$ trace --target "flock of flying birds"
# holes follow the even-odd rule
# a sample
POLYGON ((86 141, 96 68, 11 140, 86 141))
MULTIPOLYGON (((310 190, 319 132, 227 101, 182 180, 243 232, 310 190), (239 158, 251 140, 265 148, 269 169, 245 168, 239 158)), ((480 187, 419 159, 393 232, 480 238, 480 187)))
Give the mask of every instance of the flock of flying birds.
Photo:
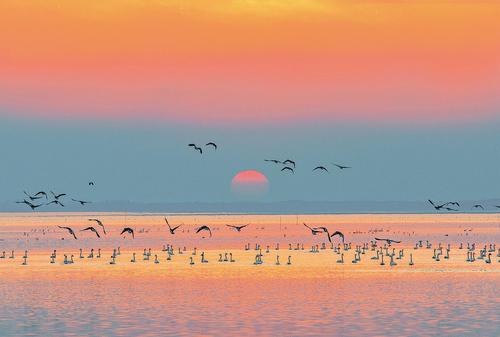
MULTIPOLYGON (((63 198, 68 196, 66 193, 59 193, 57 194, 50 190, 50 196, 52 200, 49 201, 49 194, 44 191, 40 191, 33 195, 30 194, 24 191, 26 197, 21 201, 16 201, 17 204, 24 204, 31 208, 34 212, 38 208, 44 206, 53 205, 51 204, 57 205, 61 207, 65 207, 65 204, 63 204, 63 198)), ((83 206, 87 204, 91 203, 91 201, 80 200, 78 199, 70 198, 70 200, 83 206)), ((89 186, 95 186, 94 182, 89 182, 89 186)))
MULTIPOLYGON (((26 197, 21 201, 15 201, 19 204, 24 204, 31 208, 34 211, 42 206, 57 205, 61 207, 65 207, 62 198, 68 195, 65 193, 56 194, 50 190, 50 195, 44 191, 40 191, 33 195, 30 194, 24 191, 26 197), (49 201, 49 196, 53 199, 49 201), (46 202, 42 202, 43 199, 46 202)), ((280 171, 294 174, 297 165, 295 161, 290 159, 283 160, 271 159, 264 159, 264 161, 282 166, 281 167, 280 171)), ((440 211, 458 211, 461 206, 459 202, 451 201, 439 204, 429 199, 428 201, 435 210, 440 211)), ((188 146, 201 154, 203 154, 203 147, 191 142, 188 146)), ((313 168, 312 171, 315 171, 328 173, 330 172, 327 167, 321 165, 313 168)), ((217 152, 218 146, 215 142, 210 141, 205 144, 205 148, 210 148, 217 152)), ((330 163, 339 170, 351 169, 353 167, 334 163, 330 163)), ((71 198, 71 201, 78 203, 83 206, 92 202, 89 201, 71 198)), ((481 210, 485 210, 484 206, 480 204, 474 204, 471 209, 481 210)), ((89 181, 88 186, 94 186, 95 185, 93 181, 89 181)), ((500 208, 500 205, 494 205, 495 208, 500 208)), ((133 235, 133 231, 129 233, 133 235)))

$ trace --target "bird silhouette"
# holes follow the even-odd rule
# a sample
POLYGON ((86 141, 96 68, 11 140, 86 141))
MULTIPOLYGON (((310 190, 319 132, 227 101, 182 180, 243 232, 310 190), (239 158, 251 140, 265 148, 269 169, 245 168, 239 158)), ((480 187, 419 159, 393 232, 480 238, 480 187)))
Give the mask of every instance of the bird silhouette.
POLYGON ((15 203, 25 204, 30 207, 33 211, 37 208, 42 206, 45 204, 42 204, 36 205, 24 199, 24 200, 20 202, 18 201, 15 203))
POLYGON ((318 170, 320 170, 324 171, 329 172, 328 169, 323 166, 318 166, 314 168, 313 171, 318 170))
POLYGON ((106 231, 104 226, 102 222, 98 219, 88 219, 88 221, 93 221, 97 223, 101 228, 102 226, 103 232, 106 236, 106 231))
POLYGON ((60 202, 60 201, 56 199, 57 200, 52 200, 52 201, 45 204, 46 205, 54 204, 59 205, 62 207, 65 207, 65 205, 60 202))
POLYGON ((208 226, 204 225, 196 229, 196 233, 200 233, 199 232, 204 230, 209 232, 210 233, 210 237, 212 237, 212 233, 210 228, 208 226))
POLYGON ((248 226, 248 224, 246 225, 237 226, 231 225, 226 225, 226 226, 234 229, 239 232, 241 232, 242 229, 248 226))
POLYGON ((69 233, 70 234, 75 238, 73 239, 77 239, 76 235, 75 234, 75 233, 72 228, 64 226, 58 226, 59 228, 67 230, 69 233))
POLYGON ((132 236, 134 240, 134 231, 133 229, 129 227, 125 227, 120 234, 121 235, 125 233, 130 233, 132 236))
POLYGON ((479 208, 483 210, 484 210, 484 208, 481 204, 477 204, 472 207, 474 208, 479 208))
POLYGON ((32 201, 38 200, 39 199, 43 197, 39 196, 32 196, 25 191, 23 191, 26 196, 28 196, 28 198, 32 201))
POLYGON ((351 168, 351 167, 338 164, 334 163, 332 163, 332 164, 342 170, 351 168))
POLYGON ((79 200, 71 198, 72 201, 79 203, 83 206, 86 204, 87 204, 92 202, 88 201, 79 200))
POLYGON ((277 164, 282 164, 282 162, 278 160, 274 159, 264 159, 265 162, 271 162, 277 164))
POLYGON ((208 142, 208 143, 204 145, 206 146, 212 146, 216 151, 217 149, 217 145, 213 142, 208 142))
POLYGON ((330 241, 331 243, 331 238, 332 238, 337 235, 341 238, 343 243, 344 243, 344 241, 345 237, 343 233, 339 231, 335 231, 334 233, 330 235, 330 241))
POLYGON ((303 223, 304 226, 310 230, 311 230, 312 235, 316 235, 321 233, 324 232, 321 228, 321 230, 317 228, 312 228, 305 223, 303 223))
POLYGON ((95 186, 95 183, 92 181, 91 181, 87 184, 90 186, 95 186))
POLYGON ((82 231, 87 231, 89 230, 93 232, 97 235, 98 238, 100 238, 100 236, 98 232, 95 228, 91 226, 81 230, 82 231))
POLYGON ((203 151, 201 147, 195 146, 197 145, 192 143, 187 145, 190 147, 191 147, 195 148, 193 149, 199 151, 200 155, 201 153, 202 155, 203 151))
POLYGON ((393 240, 394 239, 379 238, 375 238, 375 240, 380 241, 386 241, 388 245, 391 245, 393 243, 401 243, 401 241, 393 240))
POLYGON ((58 194, 56 195, 52 190, 51 193, 53 195, 54 199, 58 200, 59 198, 68 195, 64 193, 58 194))
POLYGON ((283 172, 287 170, 293 173, 294 175, 294 169, 290 167, 286 166, 285 168, 284 166, 281 170, 282 172, 283 170, 283 172))
POLYGON ((296 163, 293 161, 288 159, 282 162, 282 164, 286 165, 291 164, 293 167, 294 168, 296 167, 296 163))
POLYGON ((166 217, 165 218, 164 217, 165 221, 167 224, 169 228, 169 230, 171 234, 175 234, 175 230, 177 230, 181 225, 182 227, 182 224, 172 228, 169 223, 166 217))
POLYGON ((40 196, 44 196, 46 200, 47 198, 48 200, 47 193, 43 191, 40 191, 33 196, 37 197, 40 196))
POLYGON ((428 199, 429 203, 437 210, 440 210, 444 208, 447 204, 448 203, 440 204, 442 205, 435 204, 432 200, 428 199))

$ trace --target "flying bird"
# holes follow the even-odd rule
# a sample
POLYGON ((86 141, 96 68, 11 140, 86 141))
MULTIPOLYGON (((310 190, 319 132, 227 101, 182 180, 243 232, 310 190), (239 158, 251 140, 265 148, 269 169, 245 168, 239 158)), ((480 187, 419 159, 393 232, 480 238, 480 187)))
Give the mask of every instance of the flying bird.
POLYGON ((210 237, 212 237, 212 233, 210 228, 208 226, 204 225, 196 229, 196 233, 200 233, 199 232, 204 230, 209 232, 210 233, 210 237))
POLYGON ((60 207, 65 207, 64 204, 63 204, 57 199, 55 200, 54 200, 50 202, 45 204, 45 205, 56 204, 62 206, 60 207))
POLYGON ((28 198, 32 201, 33 201, 37 200, 41 198, 41 196, 32 196, 25 191, 23 191, 26 196, 28 196, 28 198))
POLYGON ((474 208, 482 208, 480 209, 484 210, 484 208, 481 204, 477 204, 472 207, 474 208))
POLYGON ((248 226, 248 224, 246 225, 238 226, 230 225, 226 225, 226 226, 234 229, 239 232, 241 232, 242 229, 248 226))
POLYGON ((75 238, 73 239, 77 239, 76 235, 75 234, 75 233, 72 228, 63 226, 58 226, 59 228, 67 230, 69 233, 70 234, 75 238))
POLYGON ((21 204, 25 204, 31 208, 33 210, 34 210, 39 207, 43 206, 43 204, 38 205, 34 205, 34 204, 30 202, 25 199, 22 201, 16 201, 16 203, 21 204))
POLYGON ((48 199, 47 194, 46 192, 42 191, 39 192, 34 195, 35 197, 42 196, 43 196, 47 199, 48 199))
POLYGON ((296 167, 296 163, 293 161, 288 159, 282 162, 282 164, 286 165, 291 164, 293 167, 294 168, 296 167))
POLYGON ((100 238, 100 236, 96 229, 93 227, 88 227, 80 231, 87 231, 89 230, 93 232, 97 235, 98 238, 100 238))
POLYGON ((134 231, 133 229, 129 227, 125 227, 120 234, 121 235, 125 233, 130 233, 132 236, 134 240, 134 231))
POLYGON ((192 143, 187 145, 190 147, 193 147, 195 151, 196 150, 199 151, 200 154, 204 153, 203 152, 201 147, 195 146, 197 145, 192 143))
POLYGON ((216 151, 217 149, 217 145, 213 142, 208 142, 208 143, 204 145, 206 146, 212 146, 216 151))
POLYGON ((64 193, 58 194, 56 195, 52 190, 51 193, 53 195, 54 199, 58 200, 59 198, 68 195, 64 193))
POLYGON ((88 219, 88 221, 95 221, 98 225, 102 227, 103 231, 103 232, 106 236, 106 233, 105 228, 103 224, 100 220, 96 219, 88 219))
POLYGON ((310 230, 311 230, 312 235, 316 235, 321 233, 324 231, 317 228, 312 228, 307 225, 308 224, 303 223, 303 225, 309 229, 310 230))
POLYGON ((351 167, 338 164, 334 163, 332 163, 332 164, 342 170, 344 169, 348 169, 351 168, 351 167))
POLYGON ((79 203, 83 206, 86 204, 90 203, 92 202, 88 201, 78 200, 71 198, 72 201, 79 203))
POLYGON ((325 171, 329 173, 329 171, 323 166, 318 166, 314 168, 313 171, 318 170, 320 170, 325 171))
POLYGON ((95 183, 92 181, 91 181, 87 184, 90 186, 95 186, 95 183))
POLYGON ((169 228, 169 230, 171 234, 175 234, 175 230, 176 230, 181 226, 183 225, 179 225, 177 226, 172 228, 169 223, 166 217, 164 218, 169 228))
POLYGON ((287 167, 283 167, 281 170, 281 171, 285 171, 286 170, 291 171, 294 175, 294 169, 290 167, 286 166, 287 167))
POLYGON ((401 241, 397 241, 392 239, 379 238, 375 238, 375 240, 380 241, 386 241, 388 245, 391 245, 393 243, 401 243, 401 241))
POLYGON ((329 236, 330 240, 331 243, 331 238, 332 238, 337 235, 341 238, 343 243, 344 243, 344 238, 345 238, 343 233, 339 231, 335 231, 334 233, 329 236))
POLYGON ((432 200, 428 199, 429 203, 437 210, 440 210, 447 205, 446 203, 444 204, 439 205, 435 204, 432 200))
POLYGON ((282 164, 282 162, 278 160, 274 159, 264 159, 265 162, 271 162, 277 164, 282 164))

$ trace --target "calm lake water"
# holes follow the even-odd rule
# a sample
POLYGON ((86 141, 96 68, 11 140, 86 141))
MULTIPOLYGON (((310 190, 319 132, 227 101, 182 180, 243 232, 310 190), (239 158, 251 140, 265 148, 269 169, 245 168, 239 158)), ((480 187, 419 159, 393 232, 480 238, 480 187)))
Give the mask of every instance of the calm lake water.
POLYGON ((349 336, 500 336, 500 267, 498 249, 500 234, 500 218, 497 214, 409 215, 220 215, 167 215, 171 225, 185 224, 173 235, 169 234, 162 215, 118 214, 3 214, 0 218, 0 253, 6 250, 6 258, 0 260, 0 335, 7 336, 349 336), (367 248, 360 262, 353 263, 355 246, 371 241, 376 235, 403 241, 387 249, 404 250, 404 255, 391 267, 387 256, 383 266, 375 258, 377 252, 367 248), (331 231, 342 230, 353 248, 336 253, 322 235, 313 236, 302 222, 315 226, 326 225, 331 231), (78 231, 90 225, 88 218, 101 218, 108 233, 98 240, 93 233, 78 231), (486 244, 491 263, 485 263, 486 258, 466 263, 467 244, 476 243, 475 258, 486 244), (440 243, 444 249, 450 244, 449 258, 433 259, 434 250, 440 243), (212 228, 213 236, 195 234, 193 228, 205 223, 212 228), (75 229, 78 240, 73 239, 56 225, 69 225, 75 229), (255 244, 261 244, 263 265, 255 265, 255 244), (135 239, 119 234, 124 225, 135 229, 135 239), (251 224, 239 233, 224 224, 247 224, 251 224), (162 247, 172 243, 175 249, 170 261, 162 247), (88 258, 91 248, 102 250, 102 258, 88 258), (231 252, 235 262, 218 262, 220 253, 223 257, 231 252), (110 265, 112 250, 122 247, 114 265, 110 265), (63 265, 64 255, 74 255, 74 264, 63 265), (143 249, 152 249, 150 260, 143 260, 143 249), (320 244, 319 253, 310 253, 311 245, 320 244), (418 240, 424 240, 424 248, 412 249, 418 240), (51 265, 49 255, 57 248, 55 263, 51 265), (27 265, 22 265, 24 250, 28 250, 27 265), (425 239, 433 243, 431 248, 425 249, 425 239), (209 263, 200 263, 202 251, 209 263), (336 263, 344 253, 344 264, 336 263), (133 252, 137 258, 135 263, 130 262, 133 252), (415 265, 408 265, 410 253, 415 265), (156 254, 160 263, 153 263, 156 254), (251 250, 243 249, 249 243, 251 250), (276 265, 278 254, 281 264, 276 265), (16 251, 10 260, 11 250, 16 251), (286 263, 290 255, 291 265, 286 263), (80 247, 84 258, 80 258, 80 247))

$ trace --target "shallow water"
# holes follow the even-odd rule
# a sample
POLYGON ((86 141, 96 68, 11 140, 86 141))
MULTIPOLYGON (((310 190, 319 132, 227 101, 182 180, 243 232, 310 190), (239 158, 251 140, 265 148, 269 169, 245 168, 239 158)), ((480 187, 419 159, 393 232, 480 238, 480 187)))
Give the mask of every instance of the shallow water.
POLYGON ((80 229, 88 225, 88 214, 44 214, 40 216, 9 214, 0 218, 0 251, 7 250, 7 258, 0 259, 0 299, 0 336, 152 336, 233 335, 258 336, 500 336, 500 295, 500 265, 497 251, 492 252, 490 265, 483 260, 465 262, 467 249, 459 249, 459 243, 477 242, 476 254, 483 245, 499 242, 498 215, 348 215, 251 216, 239 215, 169 215, 171 225, 184 222, 184 233, 179 232, 173 237, 165 231, 162 215, 97 215, 107 226, 108 235, 99 241, 88 233, 77 232, 78 240, 71 239, 54 225, 65 223, 80 229), (404 255, 392 268, 387 257, 384 266, 374 259, 375 253, 368 249, 359 262, 353 265, 354 249, 344 251, 344 264, 336 263, 340 256, 327 246, 316 254, 309 251, 311 245, 324 243, 324 238, 310 235, 303 223, 325 224, 333 230, 342 229, 353 246, 382 235, 403 241, 396 249, 404 248, 404 255), (451 247, 450 258, 436 261, 431 257, 438 242, 451 247), (194 224, 208 224, 214 229, 212 238, 201 238, 193 233, 194 224), (160 249, 167 243, 186 248, 181 255, 176 249, 171 261, 166 260, 167 254, 160 249), (125 222, 136 229, 136 239, 118 235, 125 222), (264 264, 254 266, 255 243, 261 243, 264 264), (434 246, 430 249, 412 249, 419 239, 429 239, 434 246), (225 223, 241 224, 250 223, 249 227, 238 233, 225 227, 225 223), (90 247, 102 249, 102 258, 87 259, 90 247), (232 252, 236 262, 218 262, 219 254, 232 252), (122 246, 115 265, 109 265, 112 249, 122 246), (74 254, 75 263, 67 266, 62 263, 64 254, 74 254), (143 260, 142 250, 152 247, 152 258, 148 261, 143 260), (53 249, 59 250, 56 263, 50 264, 49 256, 53 249), (27 265, 21 265, 24 249, 29 249, 27 265), (133 252, 137 252, 137 263, 129 263, 133 252), (305 244, 304 250, 295 250, 295 243, 305 244), (201 250, 209 262, 200 264, 201 250), (84 249, 84 258, 79 258, 79 247, 84 249), (410 253, 416 264, 408 266, 410 253), (8 259, 12 248, 15 252, 15 259, 8 259), (251 244, 252 250, 242 249, 247 242, 251 244), (152 263, 157 254, 160 264, 152 263), (275 265, 277 254, 282 264, 275 265), (192 255, 194 245, 198 248, 196 255, 192 255), (291 255, 291 266, 285 263, 291 255), (196 264, 189 265, 191 256, 196 264))

